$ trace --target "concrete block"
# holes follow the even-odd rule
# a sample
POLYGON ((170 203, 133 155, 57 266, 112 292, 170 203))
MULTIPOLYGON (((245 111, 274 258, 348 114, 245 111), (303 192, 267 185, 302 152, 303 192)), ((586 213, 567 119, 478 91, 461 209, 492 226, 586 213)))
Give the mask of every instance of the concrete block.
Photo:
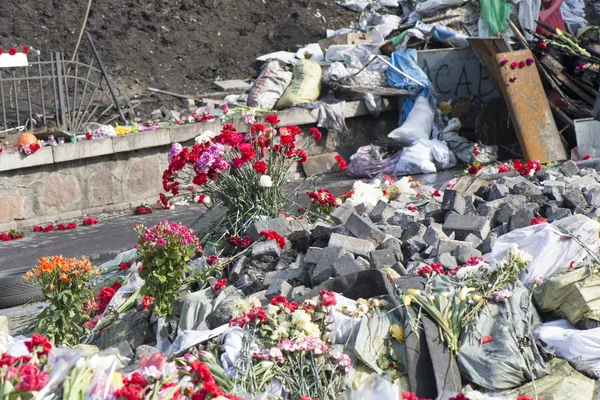
POLYGON ((114 153, 131 151, 145 148, 154 147, 171 144, 171 138, 168 130, 164 129, 157 129, 159 130, 131 133, 126 135, 111 137, 113 144, 114 153))
POLYGON ((465 214, 466 205, 465 198, 458 192, 454 190, 445 190, 442 205, 442 210, 447 211, 453 211, 459 214, 465 214))
POLYGON ((252 259, 262 261, 266 261, 268 262, 279 259, 280 254, 281 250, 278 244, 274 241, 266 241, 264 242, 258 242, 253 245, 252 250, 252 259))
POLYGON ((339 206, 331 213, 331 217, 334 222, 339 225, 345 224, 350 216, 351 215, 356 212, 353 206, 345 202, 339 206))
POLYGON ((314 287, 322 283, 326 280, 333 276, 333 263, 339 259, 345 252, 343 248, 339 247, 326 247, 323 251, 318 263, 317 264, 311 275, 311 281, 314 287))
POLYGON ((328 245, 330 247, 338 247, 347 252, 349 252, 357 256, 361 256, 368 257, 371 251, 376 250, 373 242, 366 240, 351 237, 333 233, 330 238, 328 245))
POLYGON ((359 215, 355 213, 350 215, 345 225, 352 234, 356 237, 360 239, 368 240, 372 242, 376 245, 381 244, 385 238, 385 234, 374 224, 371 221, 364 217, 359 216, 359 215))
POLYGON ((84 140, 73 143, 66 143, 62 145, 51 147, 53 153, 54 163, 63 162, 86 158, 90 158, 113 153, 113 142, 110 137, 104 138, 93 140, 84 140))
POLYGON ((320 174, 334 170, 339 170, 338 164, 335 158, 339 154, 336 152, 332 153, 329 153, 312 156, 309 156, 306 161, 303 165, 304 171, 307 177, 320 174))
POLYGON ((444 224, 443 229, 445 233, 455 232, 456 239, 461 240, 465 238, 471 233, 484 240, 490 230, 490 223, 487 218, 479 216, 465 216, 457 214, 449 215, 444 224))
POLYGON ((217 133, 220 131, 220 127, 213 122, 199 122, 201 123, 187 124, 178 126, 174 128, 169 129, 170 139, 172 143, 182 143, 193 139, 198 136, 205 131, 209 130, 217 133))
POLYGON ((333 276, 337 277, 351 274, 366 270, 365 266, 361 263, 357 262, 352 254, 346 253, 341 257, 333 263, 332 267, 333 271, 333 276))
POLYGON ((304 259, 305 264, 313 265, 317 264, 322 254, 323 250, 322 248, 314 247, 309 247, 309 248, 304 259))
POLYGON ((372 222, 377 223, 381 221, 386 221, 394 215, 394 210, 389 204, 385 202, 380 200, 375 207, 369 216, 372 222))
POLYGON ((463 264, 467 263, 472 257, 481 257, 482 253, 478 250, 471 246, 466 244, 458 246, 452 253, 458 263, 463 264))
POLYGON ((213 85, 219 89, 219 90, 224 91, 234 91, 242 93, 243 92, 251 87, 250 83, 237 79, 232 80, 214 81, 213 85))
POLYGON ((284 280, 277 280, 269 286, 265 294, 265 297, 270 300, 277 296, 283 296, 287 298, 291 293, 293 287, 289 283, 284 280))
POLYGON ((398 261, 394 250, 390 248, 387 249, 375 250, 370 253, 370 267, 378 269, 386 268, 390 267, 398 261))
POLYGON ((54 163, 52 147, 43 147, 30 156, 26 156, 18 152, 10 152, 2 153, 0 157, 0 171, 16 170, 54 163))

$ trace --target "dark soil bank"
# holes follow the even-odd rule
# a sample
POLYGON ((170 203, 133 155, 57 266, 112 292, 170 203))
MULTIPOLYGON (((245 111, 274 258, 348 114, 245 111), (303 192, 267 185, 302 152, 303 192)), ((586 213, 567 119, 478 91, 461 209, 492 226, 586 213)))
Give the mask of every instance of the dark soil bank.
MULTIPOLYGON (((256 75, 255 57, 274 51, 283 50, 297 51, 298 45, 314 42, 324 37, 325 30, 345 27, 357 18, 357 14, 336 5, 333 0, 93 0, 87 26, 112 77, 131 93, 141 93, 149 86, 186 93, 197 93, 209 88, 215 79, 249 78, 256 75)), ((52 51, 73 52, 81 27, 88 0, 0 0, 0 48, 31 46, 42 51, 44 57, 52 51)))

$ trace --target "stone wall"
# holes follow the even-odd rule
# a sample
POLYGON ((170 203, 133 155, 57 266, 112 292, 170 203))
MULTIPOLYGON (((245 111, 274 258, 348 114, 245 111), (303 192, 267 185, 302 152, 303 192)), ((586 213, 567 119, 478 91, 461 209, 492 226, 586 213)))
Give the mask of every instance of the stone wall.
MULTIPOLYGON (((0 154, 0 232, 10 229, 27 227, 111 211, 119 211, 135 207, 143 201, 155 203, 162 189, 161 180, 162 173, 167 166, 167 154, 173 141, 187 145, 193 144, 193 138, 208 129, 219 130, 219 125, 205 125, 201 123, 170 129, 164 129, 93 141, 86 141, 49 148, 43 148, 27 158, 17 154, 0 154)), ((376 118, 367 115, 363 104, 356 102, 355 108, 351 107, 347 122, 349 133, 345 135, 335 132, 328 132, 318 144, 311 143, 306 151, 311 155, 338 151, 347 158, 360 146, 381 140, 396 126, 397 110, 395 103, 386 103, 383 114, 376 118)), ((302 114, 297 111, 293 114, 279 113, 283 125, 298 124, 306 130, 316 122, 316 116, 310 111, 304 109, 302 114)))

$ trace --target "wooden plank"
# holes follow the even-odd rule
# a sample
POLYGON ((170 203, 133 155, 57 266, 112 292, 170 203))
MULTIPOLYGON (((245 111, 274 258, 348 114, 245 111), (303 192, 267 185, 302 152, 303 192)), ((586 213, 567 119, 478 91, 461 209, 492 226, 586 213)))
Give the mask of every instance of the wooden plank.
POLYGON ((489 75, 497 85, 505 100, 524 156, 528 160, 538 160, 543 163, 551 161, 558 161, 566 159, 566 154, 547 99, 537 68, 531 66, 523 68, 512 69, 509 65, 513 62, 519 62, 533 57, 532 51, 528 50, 505 52, 498 52, 501 41, 470 40, 471 44, 479 55, 487 69, 489 75), (509 62, 502 65, 503 59, 509 62))
POLYGON ((564 68, 557 60, 550 55, 546 54, 540 60, 543 65, 549 69, 559 82, 565 86, 574 93, 591 106, 593 106, 595 99, 591 96, 581 89, 568 78, 562 72, 564 68))
POLYGON ((496 88, 500 88, 502 86, 500 81, 498 81, 496 76, 492 72, 496 70, 495 66, 493 64, 495 61, 495 55, 499 53, 509 52, 513 50, 506 39, 502 38, 467 38, 470 45, 478 56, 481 62, 485 67, 490 77, 496 88))

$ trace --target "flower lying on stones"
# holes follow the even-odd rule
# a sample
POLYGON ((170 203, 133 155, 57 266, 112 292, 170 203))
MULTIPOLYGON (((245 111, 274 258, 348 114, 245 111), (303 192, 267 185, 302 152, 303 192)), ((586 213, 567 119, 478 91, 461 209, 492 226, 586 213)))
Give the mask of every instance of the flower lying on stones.
POLYGON ((319 142, 322 138, 322 133, 316 128, 310 128, 308 132, 309 134, 309 136, 314 136, 314 138, 315 142, 319 142))
POLYGON ((224 287, 227 285, 228 281, 226 278, 222 278, 224 279, 220 279, 215 285, 213 290, 217 293, 224 287))
POLYGON ((426 265, 418 268, 417 271, 417 275, 420 276, 431 276, 435 274, 445 275, 445 272, 441 264, 437 263, 433 263, 430 265, 426 265))
POLYGON ((277 232, 274 230, 270 230, 266 231, 261 231, 259 235, 264 237, 268 240, 273 240, 277 242, 282 250, 285 246, 286 242, 285 237, 281 235, 277 232))
POLYGON ((494 301, 499 303, 503 301, 511 298, 513 294, 510 290, 505 288, 505 289, 498 290, 494 295, 494 301))
POLYGON ((545 218, 541 217, 533 217, 530 222, 530 226, 533 225, 548 223, 548 222, 545 218))

